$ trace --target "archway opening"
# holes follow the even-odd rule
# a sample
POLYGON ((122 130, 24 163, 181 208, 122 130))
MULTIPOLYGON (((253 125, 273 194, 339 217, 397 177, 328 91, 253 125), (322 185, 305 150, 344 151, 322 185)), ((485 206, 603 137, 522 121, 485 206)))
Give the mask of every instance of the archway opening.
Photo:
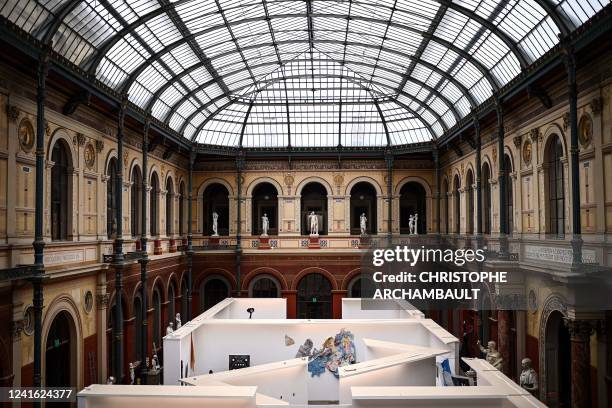
POLYGON ((331 284, 327 278, 321 274, 315 273, 307 275, 301 279, 298 285, 297 302, 297 317, 301 319, 328 319, 332 318, 332 303, 331 284))
POLYGON ((107 172, 108 177, 106 186, 107 188, 107 238, 111 239, 116 236, 117 228, 117 182, 118 178, 117 169, 117 159, 113 157, 109 160, 107 172))
POLYGON ((75 387, 77 378, 76 365, 78 361, 77 356, 77 347, 76 328, 72 316, 66 311, 60 311, 54 318, 47 335, 45 355, 45 381, 44 383, 46 387, 75 387))
POLYGON ((154 172, 151 177, 151 186, 149 198, 150 210, 150 235, 154 237, 159 235, 159 195, 160 189, 159 180, 157 175, 158 174, 154 172))
POLYGON ((275 186, 267 182, 262 182, 255 187, 252 194, 252 235, 261 235, 263 231, 262 216, 267 215, 269 226, 267 234, 272 235, 278 235, 278 197, 278 192, 275 186))
POLYGON ((364 275, 354 279, 348 287, 348 293, 351 298, 372 298, 375 292, 375 285, 372 279, 367 276, 368 275, 364 275))
POLYGON ((179 188, 179 194, 178 201, 179 199, 178 207, 179 213, 178 220, 179 230, 179 234, 181 237, 184 236, 185 226, 185 219, 184 215, 185 211, 185 187, 184 182, 181 181, 179 188))
POLYGON ((174 233, 174 185, 172 179, 168 178, 166 182, 165 213, 166 232, 166 236, 172 236, 174 233))
POLYGON ((568 330, 564 323, 562 314, 558 311, 553 311, 550 315, 546 323, 545 344, 545 351, 546 365, 545 369, 546 393, 545 398, 548 405, 552 407, 571 407, 571 359, 567 357, 571 355, 570 340, 570 335, 568 330))
POLYGON ((504 157, 504 167, 506 175, 505 186, 505 206, 504 213, 506 229, 505 233, 511 234, 513 230, 514 219, 513 200, 513 185, 512 178, 508 176, 512 173, 513 169, 512 162, 510 156, 506 154, 504 157))
POLYGON ((545 153, 545 162, 546 188, 545 192, 547 196, 548 221, 547 232, 552 235, 563 237, 565 230, 565 182, 563 158, 564 156, 563 146, 561 140, 558 135, 553 135, 549 141, 545 153))
POLYGON ((213 213, 217 213, 217 227, 218 235, 223 236, 229 236, 229 193, 226 187, 218 183, 214 183, 205 188, 203 195, 203 235, 213 235, 213 213))
POLYGON ((360 219, 363 213, 367 219, 366 226, 366 234, 373 235, 377 234, 377 194, 375 189, 369 182, 358 182, 351 188, 350 195, 350 233, 353 235, 360 235, 361 231, 360 224, 360 219))
POLYGON ((454 233, 459 234, 461 230, 461 215, 460 192, 460 182, 459 177, 455 174, 453 185, 454 207, 454 233))
POLYGON ((131 176, 130 201, 131 237, 136 237, 140 235, 142 231, 142 218, 141 214, 142 206, 142 175, 140 169, 136 166, 134 166, 131 176))
POLYGON ((448 181, 445 179, 443 183, 442 198, 443 199, 442 204, 442 213, 444 217, 444 234, 450 234, 449 225, 449 215, 450 217, 449 209, 450 205, 449 198, 449 194, 450 194, 448 181))
POLYGON ((279 288, 275 280, 266 276, 262 276, 264 277, 257 278, 252 284, 250 296, 254 298, 278 298, 280 293, 279 288))
POLYGON ((53 165, 51 172, 51 234, 53 240, 67 240, 69 237, 69 223, 70 209, 72 208, 71 193, 71 175, 72 165, 68 147, 64 140, 58 140, 53 147, 51 158, 53 165))
POLYGON ((200 286, 200 312, 203 312, 230 296, 229 287, 223 279, 217 278, 212 278, 204 281, 200 286))
POLYGON ((473 188, 474 180, 472 170, 468 169, 466 180, 467 201, 466 205, 467 217, 467 234, 474 234, 474 207, 475 209, 474 200, 474 186, 473 188))
MULTIPOLYGON (((153 342, 155 343, 155 347, 158 348, 161 346, 162 332, 162 312, 161 310, 162 298, 160 290, 156 285, 153 290, 152 299, 153 317, 153 342)), ((158 350, 154 350, 155 353, 158 350)))
POLYGON ((491 171, 489 165, 485 162, 482 167, 482 181, 481 185, 482 193, 482 206, 483 216, 482 223, 483 221, 482 230, 484 234, 491 234, 491 213, 492 209, 491 204, 491 171))
POLYGON ((409 224, 410 216, 417 215, 417 231, 419 234, 423 234, 427 233, 427 220, 426 197, 426 192, 424 187, 418 182, 407 182, 402 187, 400 191, 400 234, 408 234, 410 230, 409 224))
POLYGON ((302 235, 310 235, 310 224, 308 218, 309 214, 313 212, 319 217, 319 229, 318 233, 321 235, 326 235, 328 230, 327 225, 327 218, 328 214, 327 207, 327 192, 324 186, 317 182, 311 182, 304 186, 301 193, 301 231, 302 235))

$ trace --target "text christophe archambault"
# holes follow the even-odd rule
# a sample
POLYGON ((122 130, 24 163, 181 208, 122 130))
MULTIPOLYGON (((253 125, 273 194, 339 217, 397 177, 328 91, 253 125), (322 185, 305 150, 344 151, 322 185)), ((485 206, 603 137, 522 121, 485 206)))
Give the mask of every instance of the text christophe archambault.
POLYGON ((507 272, 471 271, 450 271, 426 270, 428 266, 435 265, 437 270, 439 265, 454 265, 459 268, 468 264, 472 265, 486 261, 484 249, 435 249, 422 247, 414 248, 403 246, 398 246, 393 249, 377 249, 372 252, 372 264, 376 270, 372 275, 375 288, 372 299, 436 300, 477 300, 482 286, 488 283, 507 283, 507 272))

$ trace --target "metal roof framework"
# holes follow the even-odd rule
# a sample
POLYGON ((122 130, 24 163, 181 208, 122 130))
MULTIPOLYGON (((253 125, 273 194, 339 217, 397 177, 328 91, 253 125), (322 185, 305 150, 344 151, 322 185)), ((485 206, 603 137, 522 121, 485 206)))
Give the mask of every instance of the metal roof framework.
POLYGON ((191 0, 0 0, 0 14, 112 89, 129 95, 130 101, 188 139, 202 144, 245 148, 370 147, 421 143, 439 138, 518 75, 610 2, 605 0, 217 0, 206 2, 191 0))

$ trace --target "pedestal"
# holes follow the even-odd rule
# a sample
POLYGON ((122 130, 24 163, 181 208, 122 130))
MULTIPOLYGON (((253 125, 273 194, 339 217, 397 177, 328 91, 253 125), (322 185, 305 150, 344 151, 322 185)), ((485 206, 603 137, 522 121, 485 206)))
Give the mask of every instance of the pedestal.
POLYGON ((162 240, 156 239, 154 241, 154 255, 158 255, 162 254, 162 250, 161 241, 162 240))
POLYGON ((361 249, 365 249, 369 248, 370 244, 371 241, 369 236, 365 235, 361 235, 360 238, 359 248, 361 249))
POLYGON ((172 253, 176 252, 177 251, 176 242, 174 239, 171 239, 169 242, 169 252, 172 253))
POLYGON ((259 238, 259 242, 258 249, 263 250, 267 250, 271 249, 271 247, 269 243, 269 237, 267 236, 262 236, 259 238))
POLYGON ((321 247, 320 248, 319 236, 317 235, 312 235, 309 237, 309 241, 308 248, 311 249, 320 249, 321 247))
POLYGON ((209 247, 217 247, 219 246, 219 242, 220 240, 219 236, 211 236, 209 240, 209 247))

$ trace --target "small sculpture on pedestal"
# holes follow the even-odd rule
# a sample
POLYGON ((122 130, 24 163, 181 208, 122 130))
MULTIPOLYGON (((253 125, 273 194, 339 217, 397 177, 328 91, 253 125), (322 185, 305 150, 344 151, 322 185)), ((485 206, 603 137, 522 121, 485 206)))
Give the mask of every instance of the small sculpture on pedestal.
POLYGON ((267 237, 268 235, 269 224, 269 220, 266 213, 264 213, 264 215, 262 217, 262 232, 261 236, 263 237, 267 237))
POLYGON ((161 369, 160 368, 159 362, 157 354, 154 354, 152 360, 152 369, 157 370, 161 369))
POLYGON ((367 218, 365 214, 366 213, 362 213, 360 217, 360 232, 361 236, 365 236, 367 233, 367 218))
POLYGON ((538 390, 538 380, 536 371, 531 366, 532 362, 530 358, 524 358, 521 363, 522 369, 520 376, 520 386, 531 393, 535 395, 538 390))
POLYGON ((480 350, 485 356, 486 361, 490 363, 494 367, 499 370, 503 369, 502 368, 503 358, 499 352, 496 348, 496 342, 492 341, 489 341, 486 348, 481 345, 480 340, 478 340, 477 345, 479 346, 480 350))
POLYGON ((116 380, 115 382, 115 377, 111 376, 109 378, 108 376, 107 383, 108 385, 112 385, 115 384, 116 380))
POLYGON ((169 323, 166 330, 166 335, 172 334, 174 330, 173 327, 173 322, 169 322, 169 323))
POLYGON ((409 231, 409 235, 411 235, 413 234, 414 226, 414 215, 411 214, 409 217, 408 226, 409 231))
POLYGON ((181 320, 181 316, 180 313, 176 313, 175 319, 176 323, 176 328, 177 330, 181 328, 182 324, 181 320))
POLYGON ((218 231, 218 217, 219 217, 218 213, 214 212, 212 214, 212 223, 213 237, 217 237, 219 236, 218 231))
POLYGON ((319 224, 318 217, 313 210, 311 212, 308 217, 310 228, 310 235, 313 236, 318 236, 319 224))
POLYGON ((135 371, 133 363, 132 364, 130 361, 129 366, 130 383, 132 386, 135 382, 135 371))

